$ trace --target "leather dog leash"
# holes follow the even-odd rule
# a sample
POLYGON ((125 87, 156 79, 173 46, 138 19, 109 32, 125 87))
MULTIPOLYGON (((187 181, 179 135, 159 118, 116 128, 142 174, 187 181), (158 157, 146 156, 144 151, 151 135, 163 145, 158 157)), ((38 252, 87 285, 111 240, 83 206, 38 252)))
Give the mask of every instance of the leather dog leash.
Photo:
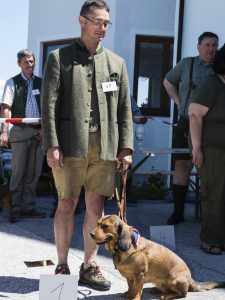
POLYGON ((121 220, 125 222, 127 222, 126 217, 126 187, 127 175, 127 171, 123 171, 121 170, 118 172, 120 172, 122 180, 121 185, 122 185, 121 190, 121 199, 120 197, 118 189, 118 187, 116 187, 115 192, 117 202, 118 210, 118 215, 121 220))

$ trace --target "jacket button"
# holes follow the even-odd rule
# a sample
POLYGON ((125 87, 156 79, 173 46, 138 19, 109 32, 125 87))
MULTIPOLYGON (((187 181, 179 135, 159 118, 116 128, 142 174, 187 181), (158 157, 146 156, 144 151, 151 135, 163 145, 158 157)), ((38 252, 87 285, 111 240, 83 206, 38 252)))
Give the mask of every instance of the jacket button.
POLYGON ((89 71, 87 75, 87 77, 91 77, 92 73, 92 71, 89 71))
POLYGON ((85 121, 85 123, 88 123, 89 122, 89 118, 86 118, 85 121))
POLYGON ((88 59, 90 61, 92 61, 93 57, 91 56, 89 56, 88 59))
POLYGON ((90 88, 89 86, 88 91, 91 92, 92 90, 91 86, 90 88))

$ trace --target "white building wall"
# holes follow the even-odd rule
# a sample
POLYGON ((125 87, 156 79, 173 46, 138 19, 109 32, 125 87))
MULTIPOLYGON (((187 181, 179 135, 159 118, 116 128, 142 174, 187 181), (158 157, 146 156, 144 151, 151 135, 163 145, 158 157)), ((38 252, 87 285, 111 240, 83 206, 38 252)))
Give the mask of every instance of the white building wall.
MULTIPOLYGON (((36 71, 41 75, 42 71, 42 43, 46 41, 52 41, 62 39, 72 38, 80 36, 80 28, 78 20, 79 15, 83 0, 66 0, 62 1, 48 0, 40 0, 38 1, 30 0, 29 26, 28 41, 28 47, 34 50, 36 55, 36 63, 37 67, 36 71)), ((105 43, 107 44, 109 48, 113 49, 114 43, 114 28, 112 28, 105 39, 105 43)), ((115 1, 111 0, 108 1, 112 9, 111 17, 113 21, 115 10, 115 1)))
MULTIPOLYGON (((141 35, 166 36, 174 36, 175 9, 176 1, 172 0, 142 0, 136 1, 124 0, 120 0, 117 5, 115 28, 115 47, 114 51, 126 59, 128 73, 130 81, 131 94, 133 89, 133 76, 134 68, 135 46, 135 38, 137 34, 141 35)), ((170 146, 170 126, 164 124, 153 120, 149 120, 145 126, 145 136, 143 144, 143 148, 164 148, 170 146)), ((151 157, 141 166, 140 171, 145 171, 152 168, 161 169, 169 169, 170 159, 168 161, 168 155, 159 155, 161 156, 151 157)), ((142 155, 133 155, 133 166, 144 156, 142 155)), ((161 120, 169 121, 169 118, 158 118, 161 120)), ((137 143, 134 139, 134 147, 137 148, 137 143)))
MULTIPOLYGON (((135 54, 135 34, 163 36, 175 36, 174 54, 174 63, 176 59, 177 34, 179 25, 178 20, 179 4, 180 0, 140 0, 136 1, 126 0, 107 0, 111 10, 110 17, 113 24, 103 42, 104 46, 114 51, 125 59, 127 66, 130 81, 131 93, 133 89, 134 56, 135 54)), ((42 42, 77 37, 80 35, 80 29, 78 21, 78 17, 83 0, 66 0, 62 1, 48 0, 30 0, 29 26, 28 39, 28 48, 33 49, 36 55, 36 63, 37 67, 36 72, 41 75, 42 63, 42 42)), ((218 34, 221 47, 225 41, 224 20, 225 0, 185 0, 182 48, 181 57, 197 55, 197 39, 200 34, 205 31, 212 31, 218 34)), ((143 143, 143 147, 150 147, 163 148, 171 145, 171 126, 150 119, 145 126, 145 138, 143 143)), ((150 159, 140 168, 144 171, 152 167, 159 169, 164 169, 169 168, 170 160, 167 155, 160 155, 150 159)), ((134 155, 134 165, 142 156, 140 155, 134 155)), ((172 118, 158 118, 162 121, 172 121, 172 118)), ((173 115, 173 105, 171 105, 171 115, 173 115)))
MULTIPOLYGON (((113 26, 108 30, 107 35, 103 42, 105 46, 120 55, 125 59, 127 64, 131 87, 132 88, 133 82, 135 34, 151 35, 174 36, 174 30, 175 6, 176 0, 142 0, 136 1, 122 0, 107 0, 110 7, 110 16, 113 26)), ((78 37, 80 34, 80 29, 78 21, 78 17, 83 0, 66 0, 62 1, 46 0, 30 0, 29 26, 28 41, 28 46, 34 50, 37 57, 37 66, 41 58, 41 42, 66 38, 78 37)), ((40 68, 39 73, 42 73, 40 68)))
POLYGON ((198 54, 197 49, 197 44, 198 36, 205 31, 211 31, 216 33, 219 37, 220 42, 219 45, 222 46, 225 42, 224 18, 225 6, 225 0, 185 0, 185 10, 184 21, 183 34, 182 53, 182 57, 184 57, 198 54))
POLYGON ((137 1, 121 0, 117 2, 115 18, 116 18, 115 27, 115 47, 114 51, 126 59, 128 68, 128 72, 130 80, 131 89, 132 91, 133 85, 134 58, 135 52, 135 36, 138 34, 144 35, 167 36, 174 36, 174 30, 175 10, 176 0, 141 0, 137 1))

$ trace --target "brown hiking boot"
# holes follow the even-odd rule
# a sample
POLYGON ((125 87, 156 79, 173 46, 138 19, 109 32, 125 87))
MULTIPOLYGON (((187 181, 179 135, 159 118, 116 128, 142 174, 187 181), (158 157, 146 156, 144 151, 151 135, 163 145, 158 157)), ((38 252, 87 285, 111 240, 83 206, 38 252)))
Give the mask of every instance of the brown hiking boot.
POLYGON ((99 266, 94 262, 92 262, 90 266, 86 269, 84 269, 84 264, 82 263, 79 274, 79 283, 85 284, 88 285, 94 289, 104 291, 109 290, 111 286, 111 282, 105 279, 100 270, 99 266))

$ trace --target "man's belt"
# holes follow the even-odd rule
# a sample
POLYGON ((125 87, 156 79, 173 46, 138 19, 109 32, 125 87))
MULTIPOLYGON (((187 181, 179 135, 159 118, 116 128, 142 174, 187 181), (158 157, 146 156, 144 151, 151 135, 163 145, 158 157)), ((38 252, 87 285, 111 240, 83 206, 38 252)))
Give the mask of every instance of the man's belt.
POLYGON ((17 123, 12 125, 22 128, 30 128, 37 129, 41 129, 41 124, 31 124, 21 123, 17 123))
POLYGON ((96 124, 94 125, 90 125, 89 127, 89 131, 90 133, 94 133, 98 131, 100 129, 100 125, 96 124))

